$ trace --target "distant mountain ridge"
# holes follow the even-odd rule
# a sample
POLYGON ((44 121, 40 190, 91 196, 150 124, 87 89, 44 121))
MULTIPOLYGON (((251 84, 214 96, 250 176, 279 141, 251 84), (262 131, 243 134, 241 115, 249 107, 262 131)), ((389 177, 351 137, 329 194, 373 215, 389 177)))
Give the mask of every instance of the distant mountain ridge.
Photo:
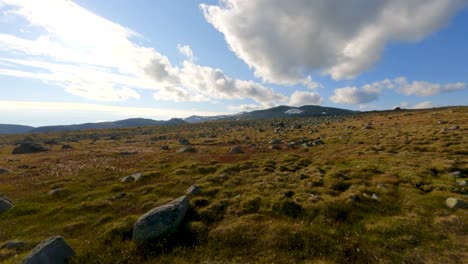
POLYGON ((224 120, 245 120, 268 119, 277 118, 300 117, 313 117, 331 115, 348 115, 358 113, 357 111, 342 109, 338 108, 309 105, 298 107, 284 106, 284 105, 266 109, 240 113, 232 115, 206 116, 200 116, 194 115, 183 119, 173 118, 167 121, 160 121, 142 118, 133 118, 111 122, 84 123, 84 124, 65 125, 34 127, 18 125, 0 124, 0 134, 14 134, 27 133, 50 132, 76 131, 80 130, 97 129, 125 128, 132 127, 158 126, 167 125, 176 125, 190 123, 194 123, 224 120))

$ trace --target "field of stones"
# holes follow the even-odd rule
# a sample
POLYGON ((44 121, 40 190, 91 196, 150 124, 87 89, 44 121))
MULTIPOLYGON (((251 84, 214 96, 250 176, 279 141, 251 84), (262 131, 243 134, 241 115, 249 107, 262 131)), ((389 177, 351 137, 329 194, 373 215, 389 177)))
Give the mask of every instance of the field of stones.
POLYGON ((49 261, 76 263, 467 263, 468 257, 468 107, 450 107, 437 109, 372 112, 340 117, 292 118, 278 120, 222 121, 183 125, 72 132, 0 135, 0 263, 45 263, 49 261))

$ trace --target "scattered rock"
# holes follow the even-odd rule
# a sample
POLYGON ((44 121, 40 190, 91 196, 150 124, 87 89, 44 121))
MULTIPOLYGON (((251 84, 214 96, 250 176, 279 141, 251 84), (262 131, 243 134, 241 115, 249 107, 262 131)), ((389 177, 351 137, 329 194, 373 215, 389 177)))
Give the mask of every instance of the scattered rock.
POLYGON ((275 150, 281 150, 281 147, 278 145, 273 145, 269 147, 270 149, 275 150))
POLYGON ((290 190, 289 190, 285 192, 284 195, 285 197, 290 198, 294 196, 294 192, 290 190))
POLYGON ((35 264, 50 263, 59 264, 66 263, 69 258, 75 255, 74 250, 67 244, 63 238, 59 236, 55 236, 45 240, 38 244, 31 252, 23 261, 23 264, 35 264))
POLYGON ((180 144, 183 145, 190 145, 191 144, 188 140, 184 138, 180 138, 179 141, 180 144))
POLYGON ((447 121, 444 120, 440 120, 436 123, 441 124, 447 124, 447 121))
POLYGON ((322 200, 322 197, 318 195, 314 194, 311 194, 310 199, 311 202, 315 202, 314 203, 319 201, 322 200))
POLYGON ((4 197, 0 197, 0 214, 12 208, 13 206, 12 202, 8 199, 4 197))
POLYGON ((229 153, 234 154, 238 154, 243 153, 242 148, 241 150, 240 146, 234 146, 236 147, 232 147, 229 151, 229 153))
POLYGON ((274 139, 269 142, 271 146, 272 145, 277 145, 282 143, 283 142, 279 139, 277 138, 275 139, 274 139))
POLYGON ((54 196, 62 194, 66 192, 68 190, 64 188, 62 188, 58 187, 60 188, 56 188, 48 192, 48 195, 54 196))
POLYGON ((169 146, 165 145, 161 146, 160 145, 160 150, 169 150, 169 146))
POLYGON ((7 241, 6 243, 1 246, 0 245, 0 249, 18 250, 23 248, 27 245, 24 242, 15 240, 10 240, 12 241, 7 241))
POLYGON ((359 197, 359 195, 357 194, 354 194, 350 195, 348 199, 349 199, 350 202, 355 202, 360 200, 359 197))
POLYGON ((450 197, 451 198, 447 198, 446 201, 447 206, 453 209, 457 208, 468 209, 468 203, 462 200, 456 198, 450 197))
POLYGON ((447 129, 450 130, 458 130, 460 127, 458 125, 454 125, 456 126, 453 126, 447 129))
POLYGON ((142 173, 136 173, 134 174, 120 178, 121 182, 135 182, 139 180, 143 177, 142 173))
POLYGON ((371 198, 375 200, 379 200, 380 199, 377 194, 373 193, 371 197, 371 198))
POLYGON ((459 186, 463 187, 467 187, 468 185, 467 180, 463 179, 457 179, 456 181, 459 186))
POLYGON ((459 171, 455 171, 451 173, 450 172, 450 176, 454 177, 455 178, 459 178, 461 176, 461 172, 459 171))
POLYGON ((9 170, 1 168, 0 169, 0 174, 7 173, 9 172, 9 170))
POLYGON ((128 156, 135 155, 139 152, 135 151, 123 151, 118 154, 122 156, 128 156))
POLYGON ((23 165, 20 165, 16 168, 21 169, 26 169, 30 168, 30 166, 25 164, 21 164, 23 165))
POLYGON ((27 142, 28 143, 23 143, 21 144, 12 151, 12 154, 25 154, 43 152, 48 151, 48 149, 38 144, 27 142))
POLYGON ((177 153, 195 153, 196 151, 196 149, 192 147, 183 147, 179 149, 178 148, 177 153))
POLYGON ((195 195, 199 193, 200 193, 201 189, 198 185, 193 185, 189 187, 186 191, 186 195, 189 196, 195 195))
POLYGON ((186 196, 178 198, 167 204, 155 208, 142 215, 136 222, 133 227, 133 240, 137 242, 145 242, 157 239, 161 237, 172 233, 176 232, 186 213, 190 202, 186 196))
POLYGON ((73 147, 72 146, 68 144, 63 144, 65 145, 62 145, 61 149, 64 150, 69 149, 73 149, 73 147))

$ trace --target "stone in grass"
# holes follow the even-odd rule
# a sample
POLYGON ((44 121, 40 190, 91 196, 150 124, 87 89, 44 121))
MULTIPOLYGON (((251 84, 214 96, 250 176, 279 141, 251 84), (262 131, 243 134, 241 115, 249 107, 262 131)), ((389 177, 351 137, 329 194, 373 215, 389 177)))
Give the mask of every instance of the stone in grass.
POLYGON ((135 242, 142 243, 152 241, 177 231, 187 211, 189 204, 189 199, 185 196, 176 199, 167 204, 154 208, 143 215, 136 221, 133 227, 133 232, 132 237, 135 242))
POLYGON ((59 188, 55 188, 47 193, 49 194, 47 195, 54 196, 55 196, 63 194, 67 192, 67 189, 65 188, 57 187, 59 188))
POLYGON ((240 146, 236 146, 231 148, 230 147, 229 153, 234 154, 238 154, 243 153, 242 148, 241 150, 240 146))
POLYGON ((186 195, 188 196, 197 195, 199 192, 200 194, 201 188, 197 185, 193 185, 189 187, 186 191, 186 195))
POLYGON ((0 174, 7 173, 9 172, 9 170, 1 168, 0 169, 0 174))
POLYGON ((23 260, 22 264, 42 264, 51 263, 58 264, 67 263, 69 258, 75 255, 74 251, 65 241, 62 237, 58 236, 54 236, 43 241, 36 246, 27 257, 23 260))
POLYGON ((196 152, 196 149, 192 147, 183 147, 179 149, 178 148, 177 153, 192 153, 196 152))
POLYGON ((48 151, 48 149, 40 145, 34 143, 28 142, 21 144, 12 151, 12 154, 25 154, 43 152, 48 151))
POLYGON ((0 196, 0 214, 12 208, 13 206, 13 204, 8 199, 4 198, 1 198, 0 196))
POLYGON ((120 178, 121 182, 136 182, 141 179, 143 175, 141 174, 143 173, 136 173, 134 174, 120 178))
POLYGON ((24 248, 26 245, 27 244, 21 241, 13 240, 9 240, 11 241, 8 241, 0 247, 0 249, 18 250, 24 248))
POLYGON ((453 209, 457 208, 468 209, 468 203, 462 200, 455 198, 451 197, 447 199, 446 198, 446 202, 447 206, 453 209))

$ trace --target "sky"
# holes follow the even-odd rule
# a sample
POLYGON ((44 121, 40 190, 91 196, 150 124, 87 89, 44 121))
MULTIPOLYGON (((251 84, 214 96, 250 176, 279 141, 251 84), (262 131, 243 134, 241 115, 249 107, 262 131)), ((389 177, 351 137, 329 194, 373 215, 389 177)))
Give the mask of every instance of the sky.
POLYGON ((231 114, 283 105, 293 106, 316 105, 366 111, 390 109, 398 106, 405 108, 426 108, 468 104, 468 0, 288 0, 180 0, 0 0, 0 123, 39 126, 117 120, 135 117, 163 120, 199 115, 231 114))

